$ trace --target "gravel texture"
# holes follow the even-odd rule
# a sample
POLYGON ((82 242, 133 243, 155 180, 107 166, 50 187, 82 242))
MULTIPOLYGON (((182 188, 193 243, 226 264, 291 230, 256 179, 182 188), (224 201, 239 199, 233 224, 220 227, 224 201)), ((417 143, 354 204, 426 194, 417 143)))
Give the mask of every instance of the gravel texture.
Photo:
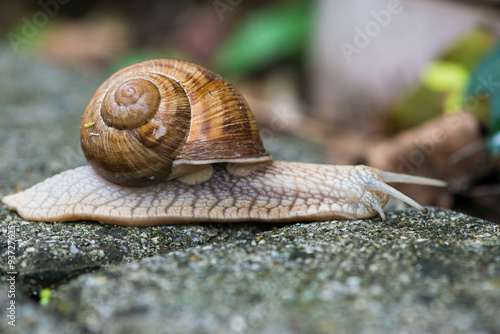
MULTIPOLYGON (((0 205, 0 307, 4 310, 0 324, 0 333, 192 333, 500 333, 500 233, 498 225, 451 211, 431 208, 429 215, 422 215, 413 210, 389 212, 387 223, 379 219, 307 223, 290 225, 254 224, 202 224, 140 228, 109 226, 93 222, 70 223, 41 223, 24 221, 0 205), (14 299, 16 308, 16 327, 9 326, 7 308, 14 299), (9 246, 15 246, 13 262, 9 263, 9 246), (15 275, 15 285, 6 280, 15 275), (8 297, 14 287, 15 298, 8 297)), ((0 45, 0 100, 0 196, 30 185, 63 170, 85 164, 79 148, 79 118, 95 89, 105 78, 87 77, 9 53, 8 47, 0 45)), ((319 161, 319 152, 309 145, 276 133, 267 144, 275 158, 284 160, 319 161)))
POLYGON ((56 332, 69 328, 75 333, 134 333, 138 331, 166 333, 497 333, 500 324, 500 231, 496 224, 450 211, 434 209, 427 215, 418 214, 413 210, 389 214, 389 220, 334 221, 270 227, 267 231, 258 226, 239 224, 200 225, 140 228, 105 227, 98 224, 39 224, 5 220, 4 224, 16 227, 16 243, 26 248, 19 250, 18 274, 21 297, 17 331, 37 333, 56 332), (55 278, 60 281, 51 288, 52 295, 48 306, 36 305, 39 291, 31 287, 53 283, 55 278), (130 251, 119 259, 120 247, 128 247, 130 251), (77 275, 82 266, 91 273, 77 275), (55 277, 47 281, 45 276, 48 272, 55 277), (80 234, 76 241, 70 234, 80 234), (39 246, 32 246, 37 238, 39 246))

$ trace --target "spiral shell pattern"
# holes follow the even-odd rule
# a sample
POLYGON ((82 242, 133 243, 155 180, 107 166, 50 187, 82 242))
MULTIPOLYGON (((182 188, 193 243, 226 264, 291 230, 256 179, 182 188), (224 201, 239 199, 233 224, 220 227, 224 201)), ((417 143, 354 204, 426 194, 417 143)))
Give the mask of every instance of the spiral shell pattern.
POLYGON ((160 92, 154 83, 148 80, 142 79, 131 79, 123 83, 117 83, 109 90, 104 99, 101 111, 101 115, 106 125, 122 130, 127 130, 136 128, 144 124, 154 116, 158 109, 161 98, 160 92))
POLYGON ((241 94, 231 85, 215 74, 200 66, 179 60, 169 59, 154 59, 130 66, 119 71, 106 80, 96 92, 88 105, 82 118, 81 135, 81 146, 87 160, 102 177, 114 183, 129 186, 141 186, 168 179, 176 165, 188 164, 197 165, 224 162, 249 163, 272 160, 261 141, 252 113, 241 94))

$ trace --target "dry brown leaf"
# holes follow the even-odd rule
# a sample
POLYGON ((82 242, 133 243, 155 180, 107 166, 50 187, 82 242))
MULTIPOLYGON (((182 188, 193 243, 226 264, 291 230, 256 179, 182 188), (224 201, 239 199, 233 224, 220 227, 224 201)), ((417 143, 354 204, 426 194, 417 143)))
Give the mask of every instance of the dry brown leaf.
MULTIPOLYGON (((420 126, 403 132, 392 138, 384 140, 371 146, 366 155, 366 160, 369 165, 388 171, 426 176, 445 180, 449 183, 450 189, 456 191, 461 190, 469 186, 472 180, 489 172, 492 168, 480 130, 478 122, 474 116, 464 111, 453 115, 438 118, 420 126)), ((421 203, 428 205, 436 205, 448 207, 452 204, 451 193, 445 189, 440 189, 400 185, 398 188, 421 203)))

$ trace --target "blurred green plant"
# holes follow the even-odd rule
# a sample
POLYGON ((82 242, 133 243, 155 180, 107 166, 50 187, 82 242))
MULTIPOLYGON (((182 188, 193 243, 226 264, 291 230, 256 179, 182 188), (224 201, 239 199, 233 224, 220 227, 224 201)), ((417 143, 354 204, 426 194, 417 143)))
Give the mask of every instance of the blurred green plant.
POLYGON ((466 67, 456 62, 437 61, 429 64, 424 68, 422 75, 422 82, 424 86, 431 91, 444 94, 443 108, 445 113, 451 113, 460 111, 464 99, 464 95, 469 79, 469 72, 466 67))
POLYGON ((490 118, 489 123, 488 143, 490 154, 494 157, 500 156, 500 43, 498 43, 494 49, 488 54, 484 58, 473 72, 471 78, 466 94, 468 102, 466 105, 467 109, 472 112, 481 106, 481 102, 488 101, 490 118))
MULTIPOLYGON (((413 127, 444 113, 454 112, 467 106, 469 101, 467 97, 468 83, 471 77, 471 73, 481 61, 485 55, 491 51, 496 42, 496 35, 483 29, 475 29, 466 33, 459 38, 435 61, 430 63, 422 70, 419 84, 415 86, 413 90, 408 92, 399 98, 389 110, 389 122, 392 128, 401 129, 413 127)), ((489 113, 480 100, 475 110, 469 110, 484 123, 488 121, 489 113)))
POLYGON ((45 306, 46 306, 49 304, 51 296, 51 289, 47 288, 40 290, 40 302, 39 300, 40 305, 45 306))
POLYGON ((311 37, 314 12, 314 1, 284 1, 277 4, 268 6, 260 10, 248 14, 228 37, 215 57, 214 62, 214 69, 225 76, 234 79, 264 68, 278 61, 298 55, 303 54, 308 46, 311 37))

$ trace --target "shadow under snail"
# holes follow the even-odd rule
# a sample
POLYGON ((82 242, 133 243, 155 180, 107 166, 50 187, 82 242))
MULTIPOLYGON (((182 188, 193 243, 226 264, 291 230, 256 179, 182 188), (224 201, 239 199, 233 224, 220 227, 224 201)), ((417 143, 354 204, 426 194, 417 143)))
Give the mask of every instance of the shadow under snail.
POLYGON ((241 94, 230 84, 217 75, 198 65, 176 59, 154 59, 132 65, 117 72, 104 82, 94 95, 84 113, 81 128, 81 144, 84 155, 91 166, 79 167, 54 176, 22 192, 6 196, 1 200, 24 219, 42 221, 95 220, 113 224, 142 226, 206 221, 217 222, 255 221, 279 222, 368 218, 378 214, 385 220, 383 208, 391 195, 422 211, 427 211, 410 198, 384 183, 397 182, 442 186, 445 182, 427 178, 380 171, 368 166, 344 166, 274 161, 264 148, 253 115, 241 94))

